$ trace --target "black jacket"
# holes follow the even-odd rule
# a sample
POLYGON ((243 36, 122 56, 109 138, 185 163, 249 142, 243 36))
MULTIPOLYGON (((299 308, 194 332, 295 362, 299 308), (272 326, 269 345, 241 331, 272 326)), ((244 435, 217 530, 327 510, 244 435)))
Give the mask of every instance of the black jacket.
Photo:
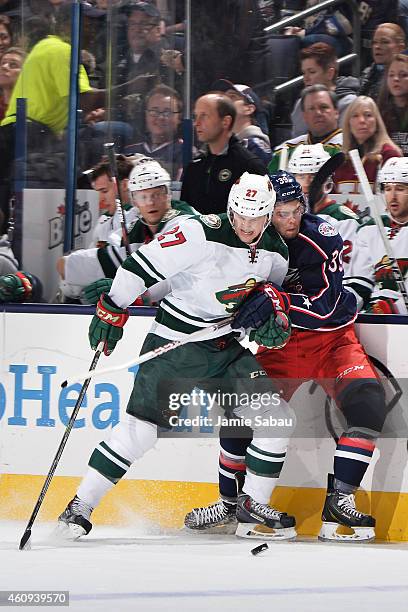
POLYGON ((258 157, 241 144, 234 134, 230 139, 227 152, 220 155, 214 155, 209 152, 203 152, 187 166, 184 172, 180 199, 186 202, 203 214, 226 212, 228 195, 232 185, 245 171, 261 175, 266 174, 266 167, 258 157))

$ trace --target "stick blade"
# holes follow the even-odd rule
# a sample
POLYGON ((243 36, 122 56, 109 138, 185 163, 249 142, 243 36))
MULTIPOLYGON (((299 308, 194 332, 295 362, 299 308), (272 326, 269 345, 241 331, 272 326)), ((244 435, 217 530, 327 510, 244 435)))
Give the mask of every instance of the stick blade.
POLYGON ((346 158, 345 154, 342 152, 338 152, 325 162, 316 174, 311 184, 309 191, 309 204, 312 213, 313 211, 313 206, 322 198, 322 188, 327 179, 343 164, 346 158))
POLYGON ((31 548, 31 540, 30 542, 31 534, 31 529, 26 529, 20 541, 19 548, 19 550, 30 550, 31 548))

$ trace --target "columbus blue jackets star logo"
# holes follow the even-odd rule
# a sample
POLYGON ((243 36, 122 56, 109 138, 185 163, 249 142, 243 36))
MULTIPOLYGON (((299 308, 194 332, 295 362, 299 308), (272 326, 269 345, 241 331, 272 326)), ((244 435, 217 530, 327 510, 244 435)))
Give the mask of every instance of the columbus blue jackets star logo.
POLYGON ((312 305, 308 297, 309 296, 305 296, 303 299, 303 305, 307 307, 309 310, 312 305))

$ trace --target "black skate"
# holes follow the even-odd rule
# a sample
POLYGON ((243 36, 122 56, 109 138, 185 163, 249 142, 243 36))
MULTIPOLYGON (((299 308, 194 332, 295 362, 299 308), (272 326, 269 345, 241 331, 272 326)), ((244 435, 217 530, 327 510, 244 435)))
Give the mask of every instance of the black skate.
POLYGON ((295 528, 295 517, 279 511, 266 504, 259 503, 252 499, 249 495, 243 493, 238 496, 236 517, 237 515, 238 525, 236 532, 237 537, 268 539, 282 540, 295 538, 297 534, 295 528))
POLYGON ((86 535, 91 531, 92 525, 89 520, 93 508, 75 496, 69 503, 63 513, 58 518, 58 526, 57 530, 59 535, 67 539, 75 540, 80 538, 81 536, 86 535))
POLYGON ((234 534, 237 526, 236 515, 236 509, 237 505, 235 501, 229 501, 221 499, 216 502, 205 507, 195 508, 186 515, 184 521, 185 526, 189 529, 209 533, 230 534, 234 534))
POLYGON ((318 538, 324 541, 369 541, 375 539, 375 520, 372 516, 363 513, 357 510, 355 504, 355 498, 353 493, 345 493, 338 490, 334 489, 334 476, 329 473, 327 494, 324 507, 322 514, 322 519, 323 523, 318 538))

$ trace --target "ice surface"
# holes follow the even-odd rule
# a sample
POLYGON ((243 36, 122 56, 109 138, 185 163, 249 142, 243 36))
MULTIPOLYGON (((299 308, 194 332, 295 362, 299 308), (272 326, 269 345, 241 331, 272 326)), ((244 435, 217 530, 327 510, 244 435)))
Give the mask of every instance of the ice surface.
POLYGON ((386 609, 393 612, 408 611, 408 544, 348 544, 326 543, 305 539, 292 542, 270 542, 268 550, 255 557, 249 553, 261 540, 242 540, 234 537, 187 533, 183 531, 163 532, 138 525, 124 528, 95 526, 90 535, 76 542, 61 542, 49 538, 55 525, 40 523, 34 524, 31 551, 18 551, 18 545, 26 525, 18 522, 2 522, 0 526, 0 590, 70 590, 70 608, 47 607, 48 610, 143 612, 163 611, 170 612, 264 612, 344 612, 386 609))

